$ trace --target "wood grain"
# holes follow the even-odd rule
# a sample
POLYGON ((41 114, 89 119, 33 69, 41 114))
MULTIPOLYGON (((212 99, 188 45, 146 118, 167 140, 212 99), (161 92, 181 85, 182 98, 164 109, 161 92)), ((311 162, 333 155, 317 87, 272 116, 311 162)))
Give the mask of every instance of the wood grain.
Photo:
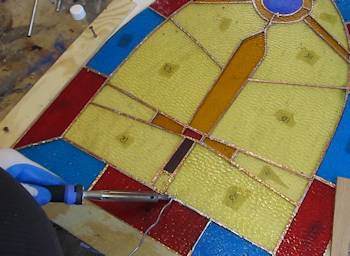
POLYGON ((0 147, 12 147, 16 142, 25 132, 62 90, 66 85, 98 50, 101 46, 116 30, 135 6, 132 0, 113 0, 110 4, 94 21, 92 25, 98 36, 95 39, 89 28, 85 29, 81 35, 64 53, 48 71, 22 99, 0 123, 0 147))
POLYGON ((350 203, 350 180, 343 178, 338 178, 337 180, 336 201, 334 218, 333 229, 333 234, 331 252, 331 256, 349 256, 350 254, 350 203))
POLYGON ((74 0, 63 0, 62 11, 57 13, 53 4, 53 0, 38 1, 38 8, 32 37, 27 38, 28 27, 28 23, 31 17, 33 5, 33 1, 14 0, 8 1, 3 0, 0 4, 0 82, 0 122, 21 99, 47 71, 63 53, 81 34, 84 30, 109 4, 112 0, 85 1, 84 6, 87 14, 85 19, 78 22, 72 19, 70 14, 67 10, 74 0), (101 7, 96 6, 98 1, 101 7))
MULTIPOLYGON (((113 256, 117 255, 126 256, 135 248, 141 238, 141 232, 96 206, 92 203, 87 202, 82 206, 69 206, 61 204, 53 204, 45 207, 45 210, 49 217, 57 224, 66 229, 74 235, 95 248, 102 253, 108 256, 113 256)), ((139 256, 177 256, 178 254, 152 238, 147 236, 144 243, 136 255, 139 256)))

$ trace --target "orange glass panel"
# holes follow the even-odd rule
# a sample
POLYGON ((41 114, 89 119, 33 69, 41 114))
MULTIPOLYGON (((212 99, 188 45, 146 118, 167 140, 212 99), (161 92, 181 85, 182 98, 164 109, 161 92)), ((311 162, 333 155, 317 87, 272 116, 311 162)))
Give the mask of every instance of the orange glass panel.
POLYGON ((232 147, 226 145, 217 141, 206 138, 204 141, 205 144, 209 147, 215 150, 221 154, 222 155, 228 157, 226 158, 231 158, 236 150, 232 147))
POLYGON ((152 124, 154 124, 165 129, 169 131, 171 131, 177 134, 182 134, 183 128, 183 126, 182 125, 167 117, 159 113, 157 113, 157 114, 153 120, 152 119, 152 124))
POLYGON ((192 120, 190 125, 198 130, 206 133, 210 131, 222 115, 232 103, 234 99, 245 84, 250 74, 251 74, 263 57, 265 52, 265 33, 263 32, 247 38, 243 41, 238 49, 235 53, 213 87, 204 100, 198 109, 192 120))

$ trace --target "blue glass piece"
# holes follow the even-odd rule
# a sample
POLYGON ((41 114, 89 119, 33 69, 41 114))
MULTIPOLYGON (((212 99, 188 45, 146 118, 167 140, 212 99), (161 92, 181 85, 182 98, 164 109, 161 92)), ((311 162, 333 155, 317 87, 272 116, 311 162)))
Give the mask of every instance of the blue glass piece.
POLYGON ((71 144, 62 140, 58 140, 41 144, 25 148, 20 150, 21 153, 33 161, 38 163, 63 178, 67 183, 74 184, 82 184, 86 189, 89 188, 92 183, 104 168, 105 164, 101 161, 84 152, 71 144))
POLYGON ((350 101, 348 101, 344 110, 342 118, 324 158, 317 173, 317 175, 331 182, 336 183, 336 178, 339 176, 347 178, 350 178, 350 101))
POLYGON ((303 4, 303 0, 263 0, 263 3, 266 8, 270 11, 275 14, 280 14, 285 15, 292 14, 302 8, 303 4))
POLYGON ((150 9, 146 9, 139 14, 130 21, 111 37, 96 54, 89 62, 87 65, 88 67, 107 75, 110 75, 123 61, 137 45, 142 42, 144 38, 160 24, 164 21, 164 18, 150 9))
POLYGON ((348 0, 337 0, 335 1, 341 14, 342 14, 343 18, 346 22, 350 22, 350 1, 348 0))
POLYGON ((201 237, 199 241, 194 249, 192 256, 256 256, 269 256, 272 255, 260 248, 254 245, 248 241, 240 237, 226 229, 220 226, 213 222, 211 222, 201 237))

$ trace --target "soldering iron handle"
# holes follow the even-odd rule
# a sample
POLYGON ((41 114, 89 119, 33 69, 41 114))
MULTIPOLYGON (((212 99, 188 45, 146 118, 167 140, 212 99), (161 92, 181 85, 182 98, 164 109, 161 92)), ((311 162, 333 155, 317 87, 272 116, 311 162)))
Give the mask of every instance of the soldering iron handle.
POLYGON ((45 186, 50 192, 52 197, 51 202, 60 202, 65 203, 69 205, 80 205, 82 204, 83 194, 83 186, 79 184, 77 185, 70 185, 50 186, 45 186))

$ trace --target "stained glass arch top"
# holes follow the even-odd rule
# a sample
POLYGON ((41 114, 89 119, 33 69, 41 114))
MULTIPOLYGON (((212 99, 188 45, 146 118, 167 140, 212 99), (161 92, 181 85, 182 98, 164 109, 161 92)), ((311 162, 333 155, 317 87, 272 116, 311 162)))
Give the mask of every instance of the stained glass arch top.
MULTIPOLYGON (((88 68, 104 74, 94 95, 77 116, 65 129, 60 137, 125 174, 121 175, 110 170, 101 174, 91 188, 122 188, 130 178, 132 186, 156 191, 174 196, 176 203, 169 216, 177 216, 183 226, 165 223, 165 231, 158 230, 150 235, 182 255, 210 255, 219 256, 221 252, 252 255, 303 255, 318 256, 324 253, 330 238, 334 186, 321 179, 316 173, 335 132, 347 101, 349 78, 349 57, 348 32, 332 0, 276 1, 271 0, 231 1, 202 0, 198 1, 163 1, 159 0, 115 34, 88 64, 88 68), (179 212, 185 212, 197 228, 179 217, 179 212), (190 239, 183 239, 191 229, 196 230, 190 239), (170 231, 183 228, 184 232, 177 236, 170 231), (116 181, 113 177, 121 177, 123 182, 116 181)), ((103 206, 111 213, 141 230, 145 229, 140 213, 130 216, 119 211, 122 207, 103 206)), ((321 173, 323 178, 331 179, 327 172, 332 163, 328 161, 321 173)), ((83 71, 89 75, 95 71, 83 71)))

